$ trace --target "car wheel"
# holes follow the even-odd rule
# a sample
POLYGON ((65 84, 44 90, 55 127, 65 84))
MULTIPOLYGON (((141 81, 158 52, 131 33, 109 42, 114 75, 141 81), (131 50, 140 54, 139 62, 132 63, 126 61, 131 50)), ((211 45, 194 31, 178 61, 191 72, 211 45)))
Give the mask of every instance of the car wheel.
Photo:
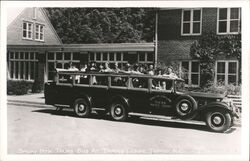
POLYGON ((218 109, 216 110, 207 112, 205 116, 206 121, 206 125, 207 125, 209 129, 215 132, 223 132, 230 128, 231 126, 232 120, 231 116, 228 111, 222 110, 218 110, 218 109))
POLYGON ((179 96, 181 97, 177 98, 175 105, 175 109, 177 113, 177 116, 181 119, 185 120, 189 119, 193 119, 196 116, 197 112, 196 114, 197 104, 196 102, 192 97, 188 96, 179 96))
POLYGON ((89 105, 85 99, 79 98, 80 99, 76 99, 74 103, 74 107, 73 105, 75 113, 75 114, 80 117, 88 117, 90 115, 91 109, 89 105))
POLYGON ((120 121, 125 121, 127 118, 127 111, 126 107, 123 103, 117 102, 115 104, 114 102, 111 106, 110 110, 110 114, 113 120, 120 121))

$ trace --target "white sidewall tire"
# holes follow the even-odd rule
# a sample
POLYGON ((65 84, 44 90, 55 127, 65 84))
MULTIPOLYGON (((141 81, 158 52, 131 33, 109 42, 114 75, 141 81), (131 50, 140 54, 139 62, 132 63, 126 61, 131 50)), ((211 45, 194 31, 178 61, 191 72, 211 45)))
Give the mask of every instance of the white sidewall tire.
POLYGON ((88 102, 84 99, 83 98, 79 98, 75 100, 74 105, 73 104, 75 114, 79 117, 89 117, 90 113, 91 113, 91 109, 88 102))
POLYGON ((224 132, 230 128, 232 123, 232 118, 230 114, 230 113, 225 110, 221 110, 217 109, 219 110, 209 111, 207 112, 205 116, 206 124, 208 128, 212 131, 217 132, 224 132))
POLYGON ((187 96, 181 96, 176 100, 174 105, 176 113, 179 118, 183 120, 189 120, 194 118, 197 114, 196 110, 197 108, 197 104, 193 97, 187 96), (184 107, 182 110, 182 106, 184 104, 188 107, 185 109, 184 107))
POLYGON ((126 106, 122 103, 118 102, 114 103, 113 103, 110 108, 110 114, 113 120, 120 121, 125 121, 127 119, 128 113, 127 115, 127 110, 126 106))

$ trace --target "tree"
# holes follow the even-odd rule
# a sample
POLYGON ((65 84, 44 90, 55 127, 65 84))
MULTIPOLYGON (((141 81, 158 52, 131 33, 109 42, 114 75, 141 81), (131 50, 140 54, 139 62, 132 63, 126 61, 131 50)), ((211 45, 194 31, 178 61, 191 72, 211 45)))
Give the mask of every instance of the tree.
POLYGON ((52 23, 63 43, 113 43, 136 42, 144 42, 153 41, 154 33, 155 14, 154 9, 132 8, 45 8, 46 11, 52 23))
POLYGON ((193 58, 198 60, 200 61, 201 75, 201 86, 205 86, 208 82, 213 80, 214 78, 214 70, 215 60, 216 60, 218 56, 230 57, 233 58, 231 57, 237 58, 241 63, 241 34, 235 35, 227 35, 223 36, 221 35, 219 36, 212 33, 208 33, 210 34, 203 34, 199 40, 193 42, 190 49, 190 53, 193 58))

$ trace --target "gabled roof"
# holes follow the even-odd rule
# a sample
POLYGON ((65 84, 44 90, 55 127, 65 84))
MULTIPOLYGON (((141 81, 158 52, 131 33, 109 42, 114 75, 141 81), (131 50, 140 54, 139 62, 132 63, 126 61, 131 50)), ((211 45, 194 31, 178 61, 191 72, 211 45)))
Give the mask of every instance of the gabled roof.
POLYGON ((22 27, 23 20, 32 21, 30 22, 37 23, 41 23, 35 19, 31 18, 31 14, 30 13, 32 8, 26 8, 8 25, 7 30, 7 44, 10 45, 60 45, 63 43, 62 42, 56 31, 50 21, 48 17, 48 16, 43 8, 37 8, 37 12, 40 16, 40 20, 42 20, 42 22, 46 24, 45 33, 45 40, 44 42, 25 40, 22 37, 22 27), (47 31, 46 29, 47 27, 47 31))
POLYGON ((43 8, 40 8, 40 9, 44 15, 44 16, 46 19, 51 28, 54 32, 56 36, 60 42, 62 44, 63 44, 55 29, 51 23, 51 22, 47 14, 43 8))

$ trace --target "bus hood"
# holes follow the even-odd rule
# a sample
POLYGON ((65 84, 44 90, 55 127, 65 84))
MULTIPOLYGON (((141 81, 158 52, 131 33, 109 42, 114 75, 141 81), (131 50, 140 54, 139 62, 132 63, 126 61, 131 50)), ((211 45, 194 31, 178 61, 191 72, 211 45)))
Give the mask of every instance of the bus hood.
POLYGON ((206 98, 221 99, 225 98, 225 95, 223 94, 207 93, 203 92, 197 92, 189 91, 184 93, 187 94, 193 97, 199 97, 204 98, 202 97, 206 98))

